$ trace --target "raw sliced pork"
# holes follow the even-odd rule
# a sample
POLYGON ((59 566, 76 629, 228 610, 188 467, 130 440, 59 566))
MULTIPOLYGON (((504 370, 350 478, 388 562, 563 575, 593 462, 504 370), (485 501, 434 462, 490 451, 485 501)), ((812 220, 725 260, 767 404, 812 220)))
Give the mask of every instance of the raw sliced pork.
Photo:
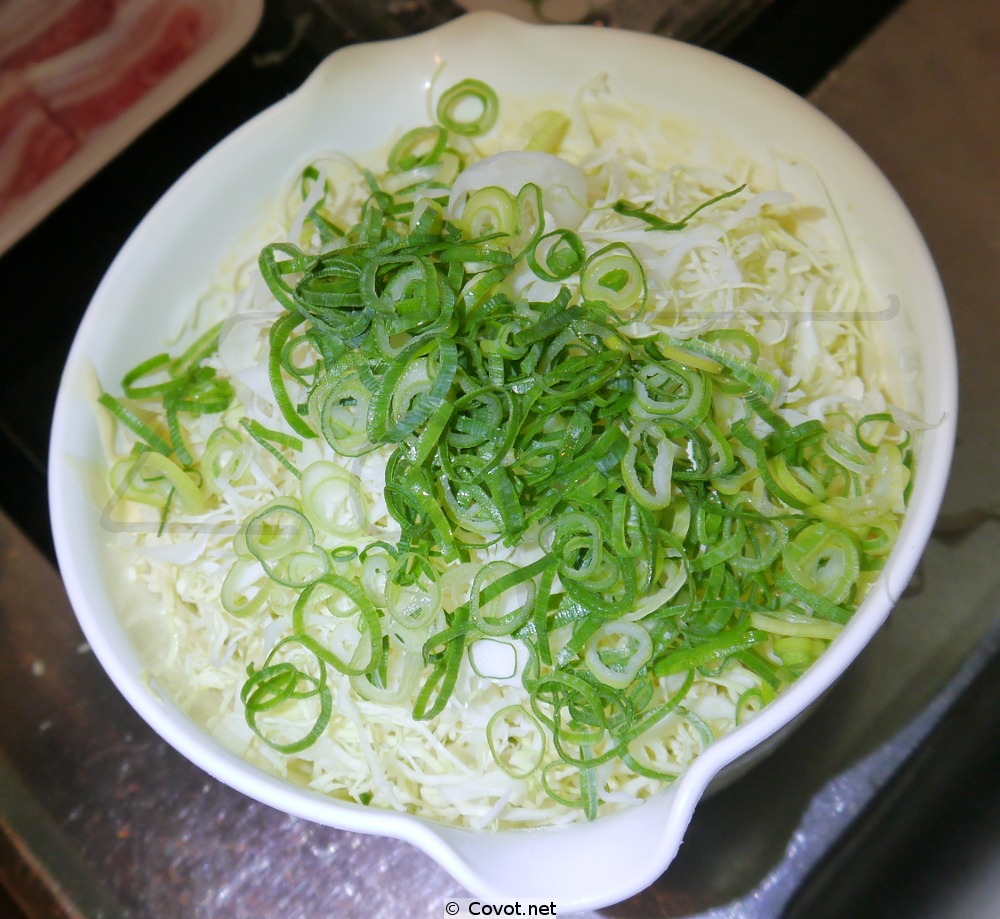
POLYGON ((128 109, 188 57, 204 38, 205 18, 195 5, 179 0, 130 0, 120 7, 113 21, 105 31, 62 54, 35 65, 26 71, 25 77, 56 118, 79 136, 83 136, 128 109))
POLYGON ((0 75, 0 213, 15 200, 27 194, 74 155, 80 145, 79 140, 51 116, 41 101, 18 74, 0 75))
POLYGON ((0 0, 0 70, 17 70, 60 54, 101 32, 110 24, 121 0, 0 0))

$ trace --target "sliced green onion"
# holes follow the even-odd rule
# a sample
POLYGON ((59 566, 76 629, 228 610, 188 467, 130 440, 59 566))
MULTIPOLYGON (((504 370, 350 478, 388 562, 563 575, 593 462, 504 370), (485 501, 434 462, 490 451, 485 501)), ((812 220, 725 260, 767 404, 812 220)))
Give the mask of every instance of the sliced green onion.
POLYGON ((653 653, 653 645, 648 631, 637 623, 625 621, 603 623, 589 639, 584 654, 584 660, 592 674, 600 681, 615 688, 624 689, 632 683, 640 669, 648 663, 653 653))
POLYGON ((837 637, 843 629, 842 624, 789 612, 764 613, 754 611, 750 617, 753 626, 777 636, 812 638, 828 641, 837 637))
POLYGON ((314 653, 316 657, 345 675, 361 675, 378 667, 383 653, 382 628, 379 613, 355 583, 335 574, 328 574, 309 584, 301 593, 293 611, 292 627, 302 645, 314 653), (329 624, 326 620, 331 619, 357 619, 360 636, 349 654, 340 654, 313 632, 329 624))
POLYGON ((132 410, 115 397, 107 393, 101 393, 98 399, 99 404, 106 408, 116 419, 128 428, 135 434, 151 449, 161 454, 168 455, 173 452, 172 446, 161 437, 132 410))
POLYGON ((596 252, 588 258, 582 270, 580 281, 581 294, 586 301, 605 303, 618 314, 633 318, 644 309, 647 295, 646 276, 641 263, 630 248, 622 243, 612 243, 596 252))
POLYGON ((507 562, 488 562, 477 573, 472 585, 469 603, 469 613, 472 620, 484 634, 494 636, 509 635, 526 622, 534 606, 534 583, 524 578, 522 570, 507 562), (490 600, 485 600, 484 596, 490 586, 494 595, 490 600))
POLYGON ((615 212, 625 216, 637 218, 648 224, 647 230, 661 230, 674 231, 684 229, 689 221, 707 207, 738 194, 746 188, 745 183, 732 189, 715 196, 698 205, 684 217, 676 221, 670 221, 649 212, 651 202, 641 206, 635 205, 623 200, 619 200, 611 207, 615 212))
POLYGON ((251 455, 247 442, 242 439, 238 433, 227 427, 219 427, 209 437, 202 455, 201 463, 206 475, 205 486, 215 489, 221 480, 231 485, 238 483, 250 465, 251 455))
POLYGON ((442 590, 439 579, 433 568, 423 565, 417 557, 407 554, 395 559, 386 576, 385 592, 385 607, 389 615, 399 624, 413 630, 422 629, 435 622, 442 609, 442 590))
POLYGON ((571 125, 570 119, 564 113, 551 110, 545 110, 532 117, 527 124, 525 130, 527 141, 525 145, 526 150, 557 154, 571 125))
POLYGON ((427 126, 410 129, 398 140, 389 153, 387 164, 391 172, 403 172, 438 162, 447 145, 447 132, 439 126, 427 126))
POLYGON ((146 451, 137 457, 129 474, 129 482, 139 476, 147 480, 152 476, 161 477, 166 481, 185 511, 189 513, 198 513, 205 508, 205 495, 192 477, 168 457, 154 451, 146 451))
POLYGON ((240 423, 257 444, 262 447, 290 472, 298 478, 301 474, 295 465, 277 448, 281 446, 295 450, 302 450, 302 441, 291 435, 268 428, 254 420, 243 418, 240 423))
POLYGON ((544 758, 546 744, 545 735, 539 722, 520 705, 511 705, 498 710, 490 718, 486 730, 487 741, 494 761, 501 770, 514 779, 525 779, 538 770, 544 758))
POLYGON ((640 506, 653 510, 660 510, 666 507, 672 499, 673 480, 674 446, 661 427, 651 422, 644 422, 633 426, 629 434, 627 451, 621 462, 624 483, 630 494, 640 506))
POLYGON ((447 89, 441 96, 437 105, 437 120, 447 129, 463 136, 477 136, 485 133, 495 124, 499 110, 499 103, 495 91, 482 81, 475 79, 465 79, 447 89), (473 110, 471 114, 465 110, 469 108, 473 110))
POLYGON ((667 675, 716 664, 733 656, 736 652, 745 650, 769 639, 767 633, 756 629, 749 629, 744 631, 732 631, 690 647, 678 649, 667 654, 656 661, 653 667, 654 674, 661 677, 667 675))
POLYGON ((238 555, 255 558, 262 563, 270 563, 293 553, 309 549, 314 544, 315 533, 297 501, 291 498, 279 498, 271 501, 247 517, 234 540, 234 547, 238 555))
POLYGON ((261 567, 255 559, 238 558, 233 564, 224 578, 220 592, 220 600, 224 608, 229 614, 239 618, 245 618, 261 610, 268 601, 271 590, 270 581, 258 579, 261 567))
POLYGON ((586 259, 586 253, 583 243, 575 232, 565 229, 557 229, 540 237, 527 253, 528 264, 536 275, 544 280, 553 281, 565 280, 580 270, 586 259))
POLYGON ((313 463, 304 470, 300 480, 300 489, 303 511, 312 525, 321 531, 341 537, 350 537, 362 534, 368 526, 368 499, 358 476, 342 467, 330 462, 321 460, 313 463))
POLYGON ((851 596, 860 570, 860 554, 853 536, 846 532, 817 521, 807 526, 791 539, 782 552, 782 557, 785 570, 794 581, 807 590, 817 594, 833 604, 841 604, 851 596))
POLYGON ((365 700, 384 705, 394 705, 405 704, 411 699, 418 684, 423 665, 423 661, 419 652, 404 649, 397 652, 390 646, 387 654, 390 658, 387 668, 388 673, 385 678, 378 677, 378 670, 370 670, 360 674, 353 674, 348 677, 351 687, 365 700))
POLYGON ((508 192, 498 187, 490 186, 477 189, 469 195, 462 212, 461 223, 463 230, 473 238, 498 236, 509 237, 518 229, 517 214, 515 201, 508 192))

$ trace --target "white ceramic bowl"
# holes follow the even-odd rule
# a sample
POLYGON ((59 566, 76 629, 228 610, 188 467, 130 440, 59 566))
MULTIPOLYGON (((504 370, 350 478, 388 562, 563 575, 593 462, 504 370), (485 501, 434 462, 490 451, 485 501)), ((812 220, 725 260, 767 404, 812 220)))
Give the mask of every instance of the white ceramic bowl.
POLYGON ((152 728, 191 761, 238 790, 283 811, 336 827, 404 839, 421 848, 478 896, 554 899, 562 912, 616 903, 655 881, 673 859, 698 801, 712 782, 772 745, 774 738, 828 689, 879 628, 912 572, 931 531, 948 473, 955 427, 957 390, 953 340, 944 295, 920 234, 892 187, 860 149, 833 124, 796 95, 742 66, 690 46, 644 35, 586 27, 538 27, 482 12, 413 38, 348 48, 331 55, 297 93, 253 119, 207 154, 161 200, 134 233, 108 271, 81 324, 62 379, 51 438, 50 499, 55 542, 66 587, 89 643, 117 687, 152 728), (104 381, 115 381, 142 356, 155 353, 181 321, 227 251, 306 154, 325 148, 366 151, 380 147, 392 131, 427 122, 427 91, 436 77, 445 85, 467 76, 480 77, 503 93, 553 92, 567 96, 600 71, 609 73, 615 93, 730 137, 756 159, 777 151, 805 158, 822 176, 859 257, 871 271, 882 296, 898 296, 903 322, 913 326, 923 382, 924 416, 937 423, 922 438, 911 507, 882 580, 828 651, 793 687, 756 718, 709 748, 670 790, 637 808, 564 830, 489 833, 447 828, 420 819, 333 801, 265 774, 222 747, 171 702, 152 693, 143 678, 144 662, 123 628, 99 510, 81 481, 79 466, 101 458, 94 411, 86 396, 85 376, 92 365, 104 381))

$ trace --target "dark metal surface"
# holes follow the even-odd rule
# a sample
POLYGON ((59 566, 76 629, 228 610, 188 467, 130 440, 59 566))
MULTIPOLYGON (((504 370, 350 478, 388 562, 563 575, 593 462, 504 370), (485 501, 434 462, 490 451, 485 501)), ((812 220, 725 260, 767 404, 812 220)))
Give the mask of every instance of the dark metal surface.
MULTIPOLYGON (((46 440, 48 399, 83 305, 119 243, 169 182, 209 144, 268 103, 296 87, 325 52, 362 36, 356 20, 340 22, 309 0, 269 3, 265 25, 247 51, 136 144, 0 261, 9 337, 38 359, 23 366, 4 361, 0 378, 0 446, 6 442, 0 502, 17 520, 0 513, 0 699, 0 881, 15 891, 31 915, 229 919, 233 917, 440 917, 444 900, 463 891, 427 857, 402 843, 336 831, 282 815, 230 791, 183 760, 154 736, 116 693, 83 642, 54 569, 23 531, 45 549, 45 524, 22 506, 38 504, 46 440)), ((984 201, 1000 201, 1000 182, 993 170, 1000 148, 995 62, 1000 54, 1000 15, 990 0, 909 0, 812 97, 866 147, 903 192, 938 258, 955 317, 963 366, 964 415, 954 477, 937 537, 926 552, 921 574, 882 632, 814 713, 768 760, 700 806, 679 858, 651 889, 592 916, 773 919, 871 801, 874 794, 921 742, 995 648, 1000 536, 992 458, 1000 441, 1000 377, 992 363, 1000 347, 996 223, 984 201)))
POLYGON ((794 893, 781 919, 834 919, 863 915, 868 919, 924 919, 992 916, 1000 903, 1000 839, 996 828, 1000 825, 1000 717, 1000 657, 993 657, 936 723, 933 732, 894 774, 850 829, 794 893))
MULTIPOLYGON (((818 96, 818 101, 862 142, 906 196, 935 254, 951 301, 963 378, 959 439, 952 482, 938 527, 939 539, 953 560, 947 576, 955 593, 941 604, 939 638, 930 653, 949 655, 956 612, 980 602, 985 617, 996 620, 1000 606, 996 562, 1000 540, 1000 495, 995 458, 1000 441, 1000 379, 995 358, 1000 341, 1000 233, 991 212, 1000 200, 1000 184, 995 167, 1000 154, 1000 10, 989 0, 965 0, 956 4, 914 0, 886 31, 866 44, 863 58, 846 66, 818 96), (867 116, 874 106, 884 113, 879 120, 867 116)), ((998 648, 996 631, 966 667, 969 684, 951 703, 929 737, 899 770, 796 895, 786 919, 830 919, 858 915, 915 919, 977 919, 1000 914, 1000 660, 985 653, 998 648)), ((934 673, 935 659, 928 657, 924 682, 934 673)))

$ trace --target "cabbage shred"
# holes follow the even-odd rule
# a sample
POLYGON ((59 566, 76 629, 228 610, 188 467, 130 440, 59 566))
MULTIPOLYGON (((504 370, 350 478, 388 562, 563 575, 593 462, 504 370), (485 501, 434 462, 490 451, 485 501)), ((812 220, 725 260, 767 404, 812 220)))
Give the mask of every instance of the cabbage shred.
POLYGON ((905 510, 912 460, 910 434, 899 424, 870 292, 837 232, 783 190, 758 190, 754 167, 735 160, 719 168, 674 165, 670 141, 620 110, 596 84, 583 91, 573 114, 545 110, 531 118, 456 123, 463 83, 449 92, 447 118, 401 136, 379 170, 335 154, 310 162, 261 234, 273 238, 207 297, 193 326, 214 310, 222 317, 177 358, 158 354, 126 375, 120 396, 100 398, 114 422, 111 476, 130 576, 162 598, 162 614, 137 625, 158 644, 151 675, 224 742, 266 768, 336 797, 478 828, 561 824, 640 802, 676 778, 705 747, 759 710, 812 663, 847 623, 883 566, 905 510))

